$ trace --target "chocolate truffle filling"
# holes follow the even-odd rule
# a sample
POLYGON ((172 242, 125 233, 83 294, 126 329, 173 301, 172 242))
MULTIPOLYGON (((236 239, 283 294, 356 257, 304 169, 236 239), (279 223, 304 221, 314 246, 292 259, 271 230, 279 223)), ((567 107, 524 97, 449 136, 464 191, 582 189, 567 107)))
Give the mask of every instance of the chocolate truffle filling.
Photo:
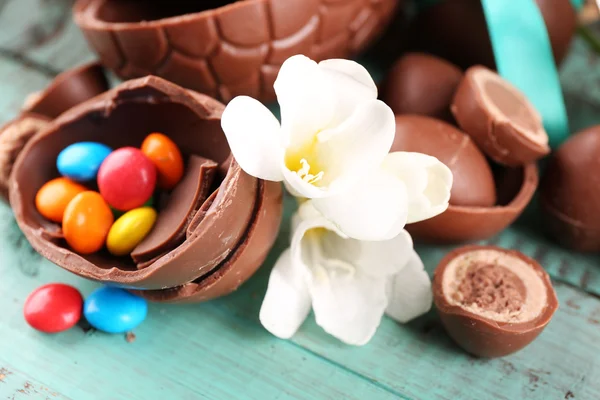
POLYGON ((468 311, 494 321, 500 322, 519 323, 533 320, 541 314, 547 302, 547 290, 540 276, 524 260, 506 253, 501 253, 491 250, 478 250, 462 254, 451 261, 448 265, 443 276, 442 285, 446 301, 451 305, 458 306, 468 311))

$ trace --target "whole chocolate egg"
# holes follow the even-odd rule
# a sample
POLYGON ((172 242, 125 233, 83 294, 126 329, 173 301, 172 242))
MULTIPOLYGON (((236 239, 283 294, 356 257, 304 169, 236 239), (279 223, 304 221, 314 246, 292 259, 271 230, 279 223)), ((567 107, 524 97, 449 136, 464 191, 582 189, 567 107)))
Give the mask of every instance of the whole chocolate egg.
POLYGON ((587 129, 570 137, 551 157, 543 176, 540 187, 540 203, 545 216, 544 221, 548 234, 558 242, 567 247, 579 251, 600 252, 600 181, 598 175, 600 168, 600 125, 587 129))
POLYGON ((382 100, 388 104, 396 114, 412 114, 428 116, 445 120, 451 120, 450 105, 455 92, 463 75, 459 68, 440 58, 422 53, 408 53, 397 60, 389 71, 384 83, 382 93, 382 100))
POLYGON ((130 289, 143 289, 139 294, 152 300, 176 302, 196 302, 224 295, 234 290, 251 276, 262 264, 277 235, 282 213, 282 192, 280 183, 263 181, 246 174, 232 156, 219 120, 225 105, 209 97, 190 91, 157 77, 151 76, 126 82, 63 113, 31 138, 16 160, 9 185, 11 203, 17 223, 35 250, 54 263, 71 272, 89 279, 130 289), (139 147, 148 134, 156 131, 164 133, 178 146, 187 161, 184 177, 171 193, 164 195, 153 230, 128 257, 116 257, 105 251, 87 255, 77 254, 67 246, 60 226, 43 218, 36 209, 34 199, 39 188, 57 175, 55 165, 58 154, 67 146, 82 141, 100 142, 115 149, 128 146, 139 147))
POLYGON ((417 241, 440 243, 453 243, 486 239, 500 232, 513 222, 522 212, 533 196, 538 183, 538 175, 535 163, 530 163, 522 167, 513 168, 501 167, 493 174, 485 158, 467 135, 443 121, 421 116, 404 115, 396 117, 397 132, 391 151, 416 151, 436 157, 450 168, 454 178, 449 207, 445 212, 431 219, 407 225, 407 229, 417 241))
POLYGON ((77 0, 74 6, 74 17, 92 48, 98 53, 104 64, 122 78, 127 79, 145 76, 150 74, 159 76, 185 87, 227 101, 238 95, 248 95, 265 101, 275 99, 273 85, 281 64, 292 55, 303 54, 317 61, 332 58, 348 58, 364 50, 383 30, 394 16, 400 0, 354 0, 334 1, 312 0, 246 0, 242 1, 222 0, 198 1, 180 0, 158 1, 114 0, 77 0))
MULTIPOLYGON (((415 19, 410 28, 411 36, 414 41, 411 47, 420 50, 430 52, 448 60, 464 68, 474 65, 483 65, 489 68, 495 69, 494 56, 480 0, 444 0, 427 8, 415 19)), ((546 24, 556 63, 560 64, 567 52, 577 25, 577 15, 569 0, 536 0, 546 24)))
POLYGON ((404 151, 424 153, 435 157, 451 169, 453 176, 453 183, 451 191, 450 204, 465 206, 477 206, 492 207, 496 202, 496 191, 492 171, 485 157, 473 142, 470 137, 453 126, 442 121, 427 117, 414 115, 397 115, 396 120, 396 134, 391 151, 404 151))

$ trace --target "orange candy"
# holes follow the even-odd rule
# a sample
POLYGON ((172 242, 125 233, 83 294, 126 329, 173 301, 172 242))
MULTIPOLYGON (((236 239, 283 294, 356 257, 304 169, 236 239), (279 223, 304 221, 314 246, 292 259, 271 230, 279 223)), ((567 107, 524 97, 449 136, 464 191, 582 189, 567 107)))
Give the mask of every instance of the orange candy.
POLYGON ((65 209, 72 199, 78 194, 87 190, 85 187, 68 179, 69 178, 59 177, 48 182, 40 188, 36 195, 35 202, 38 212, 47 219, 56 222, 62 222, 65 209))
POLYGON ((142 153, 151 160, 157 169, 158 175, 157 186, 162 189, 167 190, 173 189, 182 178, 184 170, 184 166, 182 156, 180 151, 176 144, 169 138, 165 135, 160 133, 152 133, 145 138, 142 144, 141 149, 142 153))
POLYGON ((99 251, 104 245, 107 236, 114 221, 113 214, 109 206, 99 193, 92 191, 85 191, 75 196, 65 209, 62 225, 64 237, 71 248, 80 254, 90 254, 99 251))

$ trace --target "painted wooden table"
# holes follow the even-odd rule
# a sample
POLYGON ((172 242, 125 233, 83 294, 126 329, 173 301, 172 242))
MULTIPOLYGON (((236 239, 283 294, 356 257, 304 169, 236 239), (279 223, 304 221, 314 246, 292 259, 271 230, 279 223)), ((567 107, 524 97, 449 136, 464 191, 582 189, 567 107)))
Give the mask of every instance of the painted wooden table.
MULTIPOLYGON (((600 256, 582 256, 554 247, 537 232, 537 213, 528 213, 513 228, 485 242, 518 249, 538 259, 551 275, 562 306, 540 338, 518 354, 495 360, 480 360, 464 354, 447 337, 434 311, 404 326, 385 319, 372 342, 360 348, 346 346, 328 336, 310 319, 290 341, 277 340, 262 328, 257 318, 269 271, 282 248, 286 246, 288 227, 285 223, 281 237, 261 271, 232 296, 203 304, 183 306, 151 305, 148 319, 135 332, 135 340, 79 328, 50 337, 31 330, 22 318, 22 305, 27 295, 37 286, 53 281, 72 283, 88 295, 97 285, 67 273, 38 256, 20 232, 8 207, 0 206, 0 399, 141 399, 349 399, 366 400, 389 399, 545 399, 600 399, 600 256)), ((60 10, 68 1, 0 0, 0 123, 15 115, 27 93, 43 88, 57 72, 93 58, 75 25, 60 10)), ((561 74, 574 130, 600 121, 600 62, 582 41, 576 41, 561 74)), ((449 247, 418 247, 430 274, 449 247)))

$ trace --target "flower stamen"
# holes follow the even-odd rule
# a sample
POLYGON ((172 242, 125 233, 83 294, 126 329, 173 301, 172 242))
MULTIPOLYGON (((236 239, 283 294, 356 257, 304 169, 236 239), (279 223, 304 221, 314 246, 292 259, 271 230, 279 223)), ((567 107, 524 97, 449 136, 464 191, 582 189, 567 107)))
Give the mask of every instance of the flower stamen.
POLYGON ((325 172, 321 171, 315 175, 309 173, 311 168, 306 159, 302 158, 300 161, 301 167, 296 173, 303 181, 308 183, 313 184, 323 179, 324 173, 325 172))

